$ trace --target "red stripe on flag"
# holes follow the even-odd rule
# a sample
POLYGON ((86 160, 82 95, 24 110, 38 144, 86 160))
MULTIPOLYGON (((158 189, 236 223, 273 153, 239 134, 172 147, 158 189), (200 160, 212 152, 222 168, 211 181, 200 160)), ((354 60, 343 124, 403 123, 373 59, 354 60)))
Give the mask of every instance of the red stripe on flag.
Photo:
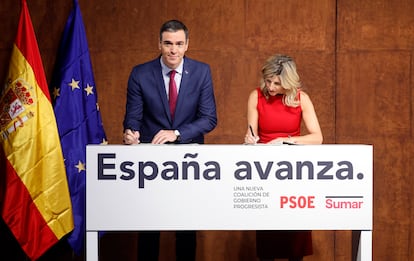
POLYGON ((27 6, 26 0, 22 0, 22 12, 19 19, 19 25, 26 25, 24 26, 19 26, 18 29, 15 44, 26 59, 33 69, 37 83, 42 90, 45 96, 46 96, 50 102, 51 100, 44 71, 41 57, 39 52, 35 51, 34 46, 38 46, 34 31, 29 12, 27 6))
POLYGON ((34 203, 27 189, 7 159, 5 160, 4 155, 2 155, 2 162, 6 161, 6 183, 7 193, 4 194, 2 205, 2 214, 3 218, 27 255, 33 259, 37 259, 42 255, 53 245, 59 241, 53 232, 49 227, 34 203), (14 196, 19 194, 19 197, 14 196))

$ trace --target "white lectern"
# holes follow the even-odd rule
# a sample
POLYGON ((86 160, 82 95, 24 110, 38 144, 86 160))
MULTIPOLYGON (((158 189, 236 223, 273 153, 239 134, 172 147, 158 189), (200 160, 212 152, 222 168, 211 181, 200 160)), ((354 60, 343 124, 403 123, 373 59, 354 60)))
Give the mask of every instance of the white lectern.
POLYGON ((372 260, 372 223, 373 147, 369 145, 152 145, 143 144, 134 146, 118 145, 88 145, 87 150, 86 216, 87 248, 87 261, 98 261, 98 231, 188 230, 361 230, 360 246, 358 254, 358 260, 372 260))

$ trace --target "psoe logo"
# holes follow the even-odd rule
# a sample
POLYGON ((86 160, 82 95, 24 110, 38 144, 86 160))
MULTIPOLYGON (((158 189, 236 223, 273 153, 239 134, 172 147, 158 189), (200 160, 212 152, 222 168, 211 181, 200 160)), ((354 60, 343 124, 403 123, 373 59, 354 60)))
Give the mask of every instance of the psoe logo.
POLYGON ((315 204, 314 199, 315 201, 315 196, 311 195, 302 195, 300 196, 280 196, 280 208, 287 208, 296 209, 296 208, 305 209, 303 208, 311 209, 315 208, 315 204))

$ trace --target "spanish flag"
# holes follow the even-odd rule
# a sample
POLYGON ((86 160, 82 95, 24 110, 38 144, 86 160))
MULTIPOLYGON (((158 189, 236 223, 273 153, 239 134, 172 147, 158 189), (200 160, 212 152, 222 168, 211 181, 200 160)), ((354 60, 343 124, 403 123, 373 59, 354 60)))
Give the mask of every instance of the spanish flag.
POLYGON ((65 170, 65 166, 54 113, 39 51, 32 24, 28 10, 26 0, 22 0, 22 6, 16 39, 12 51, 9 70, 4 87, 0 92, 0 167, 1 171, 0 176, 0 206, 1 216, 29 258, 35 260, 42 256, 47 250, 73 229, 73 216, 65 170))

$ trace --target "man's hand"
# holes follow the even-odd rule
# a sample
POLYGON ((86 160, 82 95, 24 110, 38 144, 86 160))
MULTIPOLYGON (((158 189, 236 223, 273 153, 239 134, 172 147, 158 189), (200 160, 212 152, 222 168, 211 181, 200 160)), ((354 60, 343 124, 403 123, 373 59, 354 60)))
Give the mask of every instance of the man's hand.
POLYGON ((151 143, 154 144, 164 144, 168 142, 174 142, 177 140, 177 136, 175 135, 174 130, 160 130, 154 137, 151 143))
POLYGON ((135 144, 139 144, 140 142, 139 137, 140 139, 140 135, 139 131, 132 131, 131 129, 127 129, 124 131, 123 138, 123 143, 127 145, 135 144))

